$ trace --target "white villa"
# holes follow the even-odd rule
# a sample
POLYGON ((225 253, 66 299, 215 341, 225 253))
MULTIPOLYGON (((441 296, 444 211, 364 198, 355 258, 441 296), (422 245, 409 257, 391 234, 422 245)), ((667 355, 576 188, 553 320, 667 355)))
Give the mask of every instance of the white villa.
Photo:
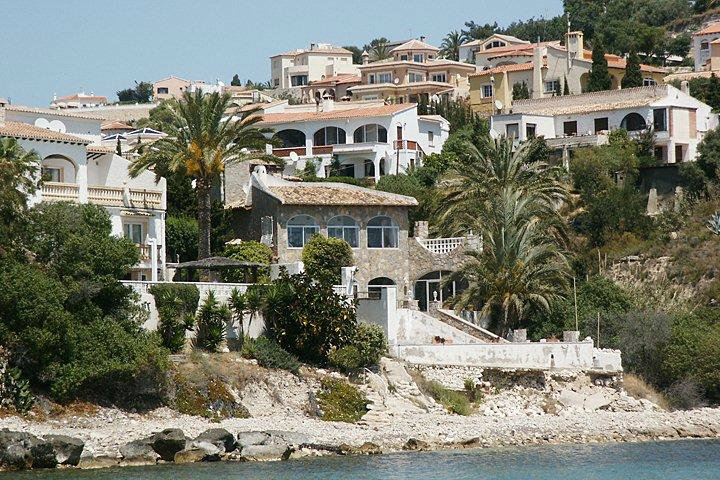
POLYGON ((299 49, 278 54, 270 57, 271 71, 270 80, 273 87, 283 89, 300 88, 312 82, 339 75, 359 75, 358 66, 353 64, 353 54, 348 50, 340 47, 322 43, 312 43, 309 49, 299 49))
POLYGON ((321 105, 301 105, 291 106, 286 103, 273 105, 263 112, 263 120, 259 125, 272 128, 284 144, 280 147, 267 146, 267 152, 287 160, 286 174, 296 174, 304 170, 308 160, 315 161, 318 177, 324 177, 341 175, 357 178, 369 177, 377 181, 382 175, 404 173, 414 166, 421 166, 426 155, 440 153, 449 133, 449 122, 440 116, 432 115, 418 115, 416 104, 385 105, 381 102, 337 102, 326 98, 321 105), (333 163, 340 164, 340 171, 330 171, 333 163))
POLYGON ((655 156, 663 163, 677 163, 695 160, 697 146, 707 132, 718 126, 718 116, 712 113, 710 106, 689 95, 686 81, 681 91, 669 85, 661 85, 588 93, 584 94, 515 101, 511 113, 491 116, 491 134, 495 136, 508 136, 523 141, 536 136, 544 136, 549 146, 562 150, 566 158, 568 150, 576 147, 606 144, 608 132, 622 127, 632 134, 650 129, 655 133, 655 156))
POLYGON ((163 177, 156 183, 154 173, 147 171, 132 179, 128 173, 129 160, 114 154, 115 148, 100 145, 102 119, 79 113, 14 106, 8 106, 0 109, 0 137, 16 138, 25 150, 35 150, 42 161, 42 183, 31 203, 63 201, 104 206, 110 215, 113 235, 129 237, 140 249, 142 261, 132 269, 129 279, 156 281, 160 278, 165 278, 165 232, 166 182, 163 177))

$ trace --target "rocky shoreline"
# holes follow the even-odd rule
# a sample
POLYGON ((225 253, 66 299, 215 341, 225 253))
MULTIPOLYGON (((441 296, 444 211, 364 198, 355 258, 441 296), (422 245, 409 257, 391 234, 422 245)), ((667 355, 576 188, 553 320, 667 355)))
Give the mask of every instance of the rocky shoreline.
POLYGON ((17 469, 62 467, 95 468, 122 466, 152 465, 165 462, 186 463, 209 461, 261 461, 284 460, 309 456, 388 453, 405 450, 433 450, 525 445, 652 441, 691 438, 720 438, 720 408, 708 408, 679 412, 614 412, 604 411, 556 415, 498 417, 479 415, 464 417, 433 413, 398 415, 383 425, 349 424, 283 415, 249 419, 229 419, 216 423, 201 418, 182 415, 165 408, 142 415, 126 413, 106 408, 91 417, 34 422, 16 417, 0 418, 0 460, 6 470, 17 469))

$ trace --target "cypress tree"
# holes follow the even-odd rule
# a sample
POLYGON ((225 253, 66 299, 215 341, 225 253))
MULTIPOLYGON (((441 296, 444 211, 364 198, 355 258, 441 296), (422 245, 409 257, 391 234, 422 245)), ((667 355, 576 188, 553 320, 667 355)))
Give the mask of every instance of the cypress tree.
POLYGON ((592 54, 592 65, 588 82, 588 91, 591 92, 607 90, 611 89, 612 85, 612 80, 608 70, 608 65, 603 45, 598 38, 595 42, 592 54))
POLYGON ((563 95, 570 95, 570 92, 568 82, 566 76, 564 79, 564 84, 563 95))
POLYGON ((242 84, 241 80, 239 78, 238 74, 235 74, 232 79, 230 85, 233 86, 241 86, 242 84))
POLYGON ((630 54, 626 64, 625 74, 621 82, 621 87, 626 88, 639 87, 643 85, 643 78, 640 66, 639 58, 636 51, 633 49, 630 54))
POLYGON ((513 100, 528 99, 530 98, 530 96, 527 84, 524 80, 522 83, 517 83, 513 84, 512 95, 513 100))
POLYGON ((117 138, 116 147, 116 153, 118 156, 122 156, 122 151, 120 139, 121 138, 117 138))

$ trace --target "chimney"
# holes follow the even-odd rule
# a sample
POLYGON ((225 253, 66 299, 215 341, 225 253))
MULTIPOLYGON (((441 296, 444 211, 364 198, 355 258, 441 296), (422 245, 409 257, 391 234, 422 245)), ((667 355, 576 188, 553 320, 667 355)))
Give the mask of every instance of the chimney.
POLYGON ((362 63, 363 65, 367 65, 369 62, 370 55, 369 54, 365 49, 362 53, 361 58, 362 56, 362 63))
POLYGON ((533 66, 532 89, 532 99, 542 98, 543 92, 543 87, 542 68, 543 64, 542 55, 542 50, 538 44, 533 50, 533 66))
POLYGON ((689 95, 690 95, 689 88, 689 82, 686 80, 685 80, 681 82, 681 91, 686 94, 689 95))
POLYGON ((422 35, 424 36, 420 36, 419 40, 424 43, 426 42, 426 36, 422 35))

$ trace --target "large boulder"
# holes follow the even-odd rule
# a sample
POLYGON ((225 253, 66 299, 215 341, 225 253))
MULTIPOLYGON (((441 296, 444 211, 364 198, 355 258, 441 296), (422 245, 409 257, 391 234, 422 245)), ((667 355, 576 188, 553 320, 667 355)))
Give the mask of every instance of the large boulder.
POLYGON ((149 439, 143 439, 141 440, 136 440, 123 445, 119 450, 122 457, 122 465, 129 466, 154 465, 160 457, 150 444, 149 439))
POLYGON ((270 437, 269 433, 258 431, 252 431, 248 432, 239 432, 237 435, 237 446, 241 449, 247 446, 264 444, 270 437))
POLYGON ((247 460, 252 461, 274 461, 285 460, 290 457, 291 449, 288 445, 276 444, 272 444, 270 445, 251 445, 243 447, 241 451, 241 456, 247 460))
POLYGON ((38 443, 39 439, 33 435, 27 433, 2 430, 0 433, 0 466, 9 469, 13 469, 20 470, 32 468, 33 460, 31 449, 38 443))
POLYGON ((229 453, 235 450, 237 446, 237 443, 232 433, 225 429, 221 428, 212 428, 214 429, 209 429, 203 432, 195 438, 195 442, 207 442, 213 444, 223 452, 225 453, 229 453))
POLYGON ((287 445, 297 447, 310 443, 310 438, 306 435, 301 433, 288 431, 269 430, 266 432, 270 437, 262 443, 265 445, 287 445))
POLYGON ((43 440, 50 445, 54 454, 54 459, 57 464, 66 465, 77 466, 79 462, 85 445, 83 441, 76 438, 63 435, 43 435, 43 440))
POLYGON ((149 440, 149 444, 158 455, 165 461, 174 461, 175 454, 185 448, 187 443, 187 439, 183 431, 179 429, 169 428, 153 435, 149 440))

